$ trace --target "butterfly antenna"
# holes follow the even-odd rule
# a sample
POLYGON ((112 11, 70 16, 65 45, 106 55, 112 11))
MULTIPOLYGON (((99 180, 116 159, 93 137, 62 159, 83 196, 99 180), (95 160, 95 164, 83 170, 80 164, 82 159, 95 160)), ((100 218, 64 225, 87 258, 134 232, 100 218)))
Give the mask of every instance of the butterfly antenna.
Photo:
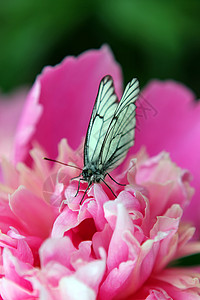
POLYGON ((46 160, 58 163, 66 166, 71 167, 78 169, 82 171, 82 169, 76 166, 71 165, 66 163, 64 163, 60 161, 52 159, 45 157, 42 158, 45 160, 46 160))

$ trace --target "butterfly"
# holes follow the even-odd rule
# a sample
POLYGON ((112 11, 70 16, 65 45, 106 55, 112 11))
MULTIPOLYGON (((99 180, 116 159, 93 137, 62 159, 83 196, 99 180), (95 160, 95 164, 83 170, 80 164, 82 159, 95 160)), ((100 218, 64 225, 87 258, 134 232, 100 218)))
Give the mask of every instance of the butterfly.
MULTIPOLYGON (((78 188, 75 197, 78 194, 81 180, 86 181, 88 185, 84 193, 80 203, 81 204, 90 186, 94 183, 104 182, 111 191, 116 198, 116 196, 104 179, 108 175, 111 179, 117 183, 108 172, 116 168, 125 158, 130 147, 134 145, 134 140, 136 121, 136 105, 135 103, 139 94, 139 82, 135 77, 132 81, 128 83, 121 98, 120 103, 115 92, 113 80, 110 75, 106 75, 102 79, 100 83, 96 99, 88 126, 84 147, 84 165, 83 169, 76 167, 82 171, 77 177, 71 179, 79 178, 78 188)), ((57 162, 69 166, 70 165, 51 159, 45 158, 45 159, 57 162)))

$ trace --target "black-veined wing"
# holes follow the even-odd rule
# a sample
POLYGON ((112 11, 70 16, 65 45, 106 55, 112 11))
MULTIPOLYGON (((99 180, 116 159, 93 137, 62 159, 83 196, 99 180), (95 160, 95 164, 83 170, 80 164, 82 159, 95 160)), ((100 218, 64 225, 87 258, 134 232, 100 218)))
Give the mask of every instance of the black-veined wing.
POLYGON ((104 139, 115 111, 118 105, 118 101, 117 96, 115 93, 112 77, 108 75, 101 80, 97 96, 92 113, 89 124, 86 137, 84 148, 84 165, 90 165, 91 161, 93 164, 97 161, 99 161, 100 153, 104 139))
POLYGON ((115 111, 112 119, 110 123, 107 131, 100 151, 99 168, 101 168, 105 171, 113 169, 119 165, 124 159, 129 149, 134 143, 135 126, 136 122, 135 113, 136 107, 135 102, 139 94, 139 84, 138 80, 134 78, 126 87, 122 97, 115 111))

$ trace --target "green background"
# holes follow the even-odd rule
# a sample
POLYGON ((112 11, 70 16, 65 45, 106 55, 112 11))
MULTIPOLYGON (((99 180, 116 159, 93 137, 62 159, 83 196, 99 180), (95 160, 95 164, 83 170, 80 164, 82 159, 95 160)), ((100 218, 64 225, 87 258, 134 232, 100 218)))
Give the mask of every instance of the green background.
POLYGON ((45 65, 54 65, 58 63, 67 55, 77 55, 90 48, 98 48, 105 43, 109 44, 117 60, 121 64, 126 82, 134 76, 138 77, 142 86, 152 78, 166 79, 170 78, 184 83, 189 87, 200 97, 200 74, 199 70, 200 46, 200 1, 150 0, 99 0, 95 1, 87 0, 70 0, 66 1, 62 0, 51 1, 43 0, 0 0, 0 87, 3 92, 7 92, 21 85, 32 84, 37 74, 39 74, 45 65))

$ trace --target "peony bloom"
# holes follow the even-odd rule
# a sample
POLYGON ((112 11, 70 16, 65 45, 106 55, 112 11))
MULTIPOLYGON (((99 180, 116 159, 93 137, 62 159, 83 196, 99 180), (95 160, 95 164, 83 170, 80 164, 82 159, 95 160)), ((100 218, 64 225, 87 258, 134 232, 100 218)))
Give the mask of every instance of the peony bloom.
MULTIPOLYGON (((110 50, 107 46, 103 46, 100 50, 93 50, 84 53, 77 58, 71 57, 65 58, 62 63, 54 67, 46 67, 41 74, 37 77, 36 81, 29 94, 16 132, 14 146, 14 158, 15 162, 27 159, 29 151, 35 142, 39 143, 46 151, 49 157, 54 158, 57 156, 57 145, 62 138, 66 137, 70 146, 75 150, 79 146, 80 142, 85 135, 100 80, 104 75, 109 74, 113 77, 115 85, 116 93, 120 97, 122 93, 122 79, 120 66, 115 61, 110 50)), ((175 82, 171 81, 162 82, 158 81, 151 81, 142 92, 142 96, 137 103, 138 107, 137 112, 137 125, 135 145, 130 152, 135 153, 144 145, 150 155, 156 155, 163 150, 169 152, 173 160, 180 166, 187 169, 191 172, 193 179, 192 184, 195 188, 195 193, 191 202, 185 213, 186 220, 193 222, 196 226, 198 231, 200 227, 200 207, 199 203, 200 193, 199 185, 200 171, 196 166, 200 164, 200 140, 199 136, 200 128, 200 102, 194 102, 195 98, 192 92, 184 86, 175 82)))
POLYGON ((193 178, 191 183, 195 188, 195 193, 190 204, 184 213, 186 220, 189 220, 195 224, 200 233, 200 204, 199 206, 200 192, 199 186, 200 170, 199 166, 200 164, 200 101, 195 103, 195 96, 190 90, 181 84, 171 81, 162 82, 154 80, 148 84, 142 92, 141 104, 138 108, 138 124, 139 130, 136 130, 135 145, 133 150, 138 151, 143 144, 150 155, 155 155, 164 149, 165 151, 169 152, 171 157, 180 167, 188 169, 191 173, 193 178))
MULTIPOLYGON (((56 67, 47 67, 37 79, 27 98, 15 135, 12 158, 1 155, 1 164, 2 178, 0 186, 0 241, 1 251, 0 268, 1 272, 0 285, 0 294, 3 299, 40 299, 44 300, 89 299, 200 299, 200 271, 196 268, 176 268, 169 265, 176 259, 200 251, 200 243, 191 241, 195 228, 181 221, 182 213, 191 200, 194 190, 191 186, 191 176, 189 172, 177 166, 171 159, 168 153, 159 150, 150 157, 143 148, 136 152, 140 148, 136 142, 135 154, 128 157, 124 164, 112 174, 118 182, 127 183, 124 188, 106 179, 117 196, 116 199, 104 184, 93 184, 87 193, 81 206, 80 201, 88 183, 81 182, 80 191, 75 198, 78 182, 70 179, 78 175, 77 169, 65 167, 42 160, 43 156, 57 158, 61 161, 82 167, 83 157, 82 139, 85 134, 100 79, 107 74, 113 75, 117 94, 121 96, 121 72, 108 47, 104 46, 101 50, 88 51, 77 58, 69 57, 56 67), (61 138, 67 137, 67 141, 61 138)), ((141 124, 138 120, 137 136, 141 131, 141 124)), ((158 107, 151 106, 153 110, 158 114, 158 107)))
MULTIPOLYGON (((1 185, 1 205, 4 215, 1 224, 2 231, 0 241, 2 250, 1 267, 0 293, 3 299, 130 299, 150 299, 154 296, 160 299, 185 299, 197 299, 200 294, 200 274, 194 269, 181 269, 167 267, 172 261, 180 257, 200 251, 200 243, 190 241, 194 232, 194 228, 181 222, 182 211, 193 194, 193 190, 190 186, 190 174, 176 166, 165 151, 150 159, 143 150, 132 158, 126 168, 115 178, 119 181, 128 183, 125 188, 109 182, 113 190, 117 195, 116 200, 106 186, 99 184, 95 184, 89 189, 82 205, 79 204, 87 184, 82 182, 78 196, 74 198, 77 188, 77 181, 69 180, 78 174, 76 169, 51 165, 41 159, 44 154, 41 149, 36 148, 31 151, 33 162, 32 167, 28 167, 23 163, 19 163, 15 168, 4 159, 3 166, 4 184, 1 185)), ((58 159, 80 165, 82 158, 79 152, 74 153, 65 140, 61 140, 58 159)))

